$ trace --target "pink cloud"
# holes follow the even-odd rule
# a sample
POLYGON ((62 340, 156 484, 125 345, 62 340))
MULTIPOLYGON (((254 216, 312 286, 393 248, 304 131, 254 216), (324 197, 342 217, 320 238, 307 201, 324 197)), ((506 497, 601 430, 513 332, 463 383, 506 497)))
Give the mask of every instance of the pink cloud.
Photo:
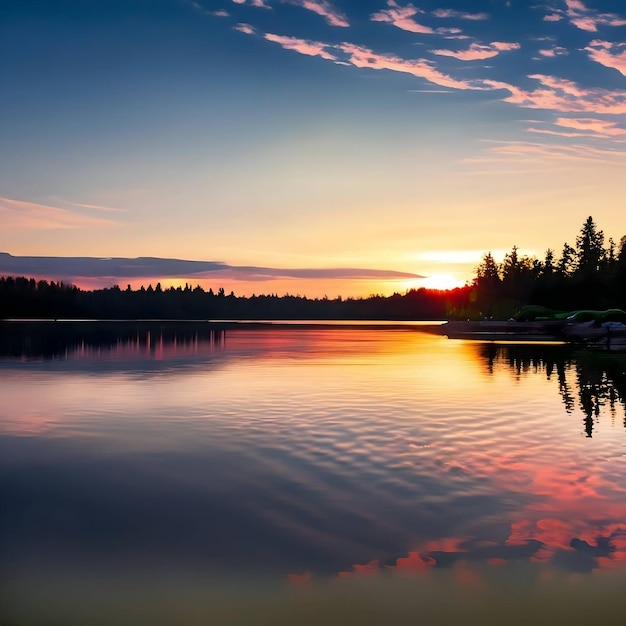
POLYGON ((596 118, 563 118, 561 117, 556 120, 555 124, 566 128, 570 128, 579 130, 604 136, 613 136, 626 135, 626 129, 619 127, 617 122, 598 119, 596 118))
POLYGON ((285 0, 289 3, 303 8, 313 12, 325 19, 329 25, 340 27, 350 27, 346 17, 333 8, 327 0, 285 0))
POLYGON ((597 31, 597 27, 595 19, 594 19, 589 16, 576 16, 571 18, 571 23, 578 28, 589 32, 593 32, 597 31))
POLYGON ((207 15, 211 15, 215 17, 228 17, 231 15, 227 11, 223 9, 215 10, 206 10, 198 1, 193 0, 189 2, 191 7, 200 12, 207 15))
POLYGON ((546 144, 520 141, 516 142, 499 143, 488 149, 493 157, 474 157, 465 159, 465 162, 480 163, 500 161, 504 158, 512 160, 518 163, 525 163, 538 167, 556 162, 562 164, 566 162, 576 163, 589 161, 602 162, 608 165, 623 167, 626 163, 626 151, 622 151, 598 148, 577 144, 546 144))
POLYGON ((231 0, 236 4, 244 5, 245 4, 251 6, 260 8, 271 9, 271 7, 267 4, 265 0, 231 0))
POLYGON ((423 11, 415 7, 411 4, 401 7, 393 0, 388 0, 387 4, 389 8, 380 11, 371 15, 371 21, 389 23, 398 28, 409 32, 425 34, 431 34, 435 33, 434 29, 421 24, 412 19, 417 13, 423 13, 423 11))
POLYGON ((470 44, 469 50, 455 51, 443 49, 430 51, 434 54, 441 56, 447 56, 456 58, 465 61, 480 60, 495 57, 502 51, 508 51, 521 48, 519 43, 493 42, 487 45, 475 43, 470 44))
POLYGON ((588 53, 591 59, 605 66, 619 71, 622 75, 626 76, 626 50, 623 50, 625 44, 616 44, 606 41, 594 40, 588 46, 584 48, 588 53), (622 52, 614 52, 614 50, 622 47, 622 52))
POLYGON ((581 0, 565 0, 567 7, 567 14, 572 24, 578 28, 590 32, 596 32, 598 29, 598 25, 618 26, 622 26, 626 25, 626 20, 615 14, 611 13, 600 13, 594 10, 588 9, 581 0))
POLYGON ((525 130, 528 132, 539 134, 543 134, 568 138, 574 138, 589 137, 590 135, 582 133, 560 131, 556 131, 547 129, 542 129, 530 127, 525 130))
POLYGON ((569 95, 577 97, 583 97, 589 93, 589 91, 582 89, 576 82, 565 79, 540 74, 528 75, 529 78, 534 79, 551 88, 556 90, 560 90, 569 95))
POLYGON ((551 110, 561 112, 580 112, 600 114, 626 114, 626 91, 612 91, 598 88, 586 89, 580 87, 577 83, 564 79, 538 74, 528 76, 540 82, 542 87, 531 91, 500 81, 484 80, 484 84, 494 89, 504 89, 510 92, 510 95, 503 100, 523 107, 551 110))
POLYGON ((555 13, 550 14, 546 15, 543 17, 543 21, 551 22, 555 22, 560 21, 563 19, 562 15, 555 13))
POLYGON ((366 68, 378 70, 389 70, 409 74, 426 80, 437 85, 465 90, 473 90, 484 89, 478 83, 465 80, 458 80, 437 70, 433 63, 426 59, 408 60, 392 55, 377 54, 368 48, 348 43, 342 43, 336 47, 347 55, 347 60, 353 65, 360 68, 366 68))
POLYGON ((541 49, 538 51, 540 55, 550 58, 555 58, 553 57, 568 55, 569 53, 567 49, 559 46, 554 47, 549 49, 541 49))
POLYGON ((282 36, 270 33, 266 33, 263 37, 267 40, 279 44, 285 49, 295 51, 303 55, 314 56, 329 60, 335 61, 336 57, 327 51, 328 44, 286 36, 282 36))
POLYGON ((486 13, 468 13, 454 10, 450 9, 438 9, 433 12, 433 16, 440 18, 453 18, 477 21, 478 20, 485 20, 489 18, 489 15, 486 13))
POLYGON ((244 23, 239 23, 234 26, 233 25, 233 29, 248 35, 251 35, 255 33, 255 29, 251 25, 244 23))
POLYGON ((7 233, 18 230, 33 230, 77 229, 95 226, 100 227, 114 224, 110 220, 78 214, 69 210, 41 204, 0 197, 0 223, 2 223, 3 231, 7 233))
POLYGON ((126 212, 126 210, 118 208, 105 206, 101 205, 81 203, 71 202, 69 201, 59 200, 64 204, 75 207, 82 208, 91 209, 99 211, 110 212, 126 212))

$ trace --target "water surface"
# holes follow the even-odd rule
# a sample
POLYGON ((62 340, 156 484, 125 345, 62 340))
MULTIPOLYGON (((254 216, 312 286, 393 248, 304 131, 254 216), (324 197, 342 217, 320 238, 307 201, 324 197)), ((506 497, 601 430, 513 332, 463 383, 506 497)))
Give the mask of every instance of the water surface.
POLYGON ((271 585, 350 584, 367 576, 388 582, 401 572, 423 589, 423 580, 443 580, 442 587, 495 589, 502 576, 536 586, 547 579, 590 581, 626 564, 626 358, 573 352, 565 346, 513 346, 455 341, 411 327, 232 326, 154 325, 38 332, 32 328, 5 336, 0 367, 0 619, 14 623, 58 623, 102 617, 104 608, 117 607, 126 617, 141 606, 154 624, 165 614, 157 599, 168 596, 168 620, 193 606, 198 623, 206 623, 210 594, 251 588, 258 599, 270 597, 271 585))

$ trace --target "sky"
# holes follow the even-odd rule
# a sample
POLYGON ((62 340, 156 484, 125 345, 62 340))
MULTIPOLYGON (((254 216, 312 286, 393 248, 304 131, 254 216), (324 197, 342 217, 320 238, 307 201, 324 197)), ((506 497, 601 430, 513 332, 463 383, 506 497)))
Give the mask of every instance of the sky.
POLYGON ((420 0, 410 3, 399 0, 4 0, 0 1, 0 251, 0 272, 66 280, 87 288, 116 284, 196 284, 242 295, 273 293, 320 297, 384 295, 422 286, 447 287, 470 281, 483 254, 491 250, 498 259, 515 244, 522 253, 542 257, 547 249, 573 243, 587 215, 618 242, 626 232, 626 3, 621 0, 420 0))

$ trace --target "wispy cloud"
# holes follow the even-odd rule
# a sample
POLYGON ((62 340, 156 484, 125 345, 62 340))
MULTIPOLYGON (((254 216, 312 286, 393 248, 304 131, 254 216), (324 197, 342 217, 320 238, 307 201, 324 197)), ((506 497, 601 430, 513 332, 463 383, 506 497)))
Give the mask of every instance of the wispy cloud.
POLYGON ((575 129, 596 134, 602 136, 617 136, 626 135, 626 129, 619 127, 617 121, 610 121, 593 118, 564 118, 560 117, 554 122, 559 126, 575 129))
POLYGON ((431 52, 435 55, 452 57, 464 61, 482 60, 497 56, 502 51, 508 51, 520 49, 520 43, 496 42, 488 44, 472 43, 468 49, 457 51, 444 49, 432 50, 431 52))
POLYGON ((267 40, 279 44, 285 49, 295 51, 303 55, 314 56, 329 60, 336 60, 336 57, 327 50, 328 46, 324 43, 301 39, 295 37, 283 36, 270 33, 266 33, 263 37, 267 40))
POLYGON ((150 257, 128 258, 62 257, 41 257, 13 256, 7 253, 0 253, 0 274, 9 275, 30 275, 61 279, 82 278, 110 278, 114 279, 151 278, 227 278, 244 281, 260 281, 281 279, 348 279, 363 280, 382 279, 395 280, 425 278, 421 275, 407 272, 362 268, 278 268, 258 266, 234 266, 218 261, 201 261, 150 257))
POLYGON ((283 1, 293 5, 300 6, 324 18, 329 25, 339 27, 349 27, 350 25, 345 15, 336 10, 327 0, 283 0, 283 1))
POLYGON ((569 51, 565 48, 559 46, 555 46, 547 49, 541 49, 537 52, 544 57, 549 58, 553 58, 559 56, 564 56, 569 54, 569 51))
POLYGON ((271 6, 264 0, 231 0, 236 4, 243 5, 247 5, 259 8, 271 9, 271 6))
POLYGON ((75 207, 107 212, 126 212, 126 209, 117 208, 94 204, 78 203, 65 200, 58 200, 63 204, 75 207))
POLYGON ((233 29, 248 35, 251 35, 256 33, 255 29, 251 25, 244 23, 239 23, 235 25, 234 24, 233 29))
POLYGON ((561 137, 566 138, 588 138, 592 136, 586 133, 576 132, 570 132, 540 128, 530 127, 525 130, 531 133, 542 134, 561 137))
POLYGON ((379 54, 368 48, 348 43, 343 43, 337 46, 347 57, 347 61, 356 67, 380 70, 389 70, 409 74, 443 87, 465 90, 481 90, 482 86, 474 81, 460 80, 440 72, 432 62, 425 59, 409 60, 393 55, 379 54))
POLYGON ((377 22, 389 23, 402 30, 413 33, 422 34, 436 34, 449 38, 464 39, 469 37, 462 34, 462 30, 458 27, 446 28, 434 28, 417 21, 414 16, 421 15, 430 15, 439 19, 457 19, 475 21, 485 20, 489 18, 488 13, 472 13, 447 9, 438 9, 430 13, 418 8, 412 4, 400 5, 394 0, 387 0, 387 9, 383 9, 371 15, 370 20, 377 22))
POLYGON ((0 222, 5 233, 22 230, 44 230, 67 229, 77 229, 115 224, 112 220, 83 215, 67 209, 41 204, 0 197, 0 222))
POLYGON ((439 71, 431 60, 423 59, 405 59, 394 55, 377 53, 368 48, 347 42, 339 44, 333 44, 268 33, 263 36, 268 40, 278 44, 286 49, 310 56, 316 56, 342 64, 347 64, 360 68, 366 68, 376 70, 387 70, 409 74, 440 86, 449 88, 478 90, 485 89, 479 82, 456 79, 439 71))
POLYGON ((529 78, 536 80, 541 84, 540 88, 530 91, 504 82, 487 79, 483 82, 495 89, 503 89, 510 92, 510 96, 504 98, 504 101, 528 108, 544 109, 559 112, 579 112, 616 115, 626 113, 626 91, 614 91, 596 88, 584 88, 573 81, 556 77, 539 74, 529 75, 529 78))
MULTIPOLYGON (((531 133, 568 139, 618 139, 622 134, 621 126, 609 122, 600 123, 603 115, 626 115, 626 90, 585 86, 562 76, 537 73, 522 77, 512 72, 510 82, 489 78, 490 67, 484 66, 482 77, 468 78, 462 74, 460 64, 448 64, 443 72, 444 61, 436 57, 446 57, 465 62, 482 61, 513 51, 530 52, 527 56, 537 61, 554 59, 568 55, 571 50, 558 43, 554 35, 532 39, 544 41, 539 50, 522 50, 521 42, 511 41, 480 42, 474 39, 463 49, 451 49, 443 44, 428 52, 433 58, 411 58, 406 55, 348 41, 335 43, 257 30, 249 24, 237 24, 235 28, 247 34, 255 34, 290 51, 342 65, 373 70, 384 70, 411 75, 426 82, 423 86, 418 83, 414 91, 433 91, 460 90, 493 91, 496 98, 515 106, 542 110, 553 113, 558 119, 545 126, 536 124, 526 130, 531 133), (596 120, 594 127, 567 126, 566 114, 579 114, 578 120, 596 120)), ((477 22, 491 18, 486 12, 471 12, 441 7, 427 11, 414 4, 398 0, 386 0, 384 8, 370 15, 371 21, 390 25, 416 35, 415 43, 423 43, 432 37, 451 38, 471 38, 456 27, 437 28, 437 20, 461 20, 477 22)), ((591 32, 602 26, 626 26, 626 20, 616 14, 597 11, 587 7, 583 0, 556 0, 548 6, 538 7, 544 14, 537 17, 549 23, 567 19, 578 28, 591 32)), ((597 38, 581 49, 594 61, 626 75, 626 45, 597 38)), ((281 2, 301 7, 324 18, 329 25, 347 27, 348 19, 335 9, 331 0, 232 0, 238 3, 269 8, 270 2, 281 2)), ((557 67, 568 69, 561 63, 557 67)))
POLYGON ((228 17, 230 16, 229 12, 224 9, 212 10, 208 10, 199 2, 193 0, 188 3, 192 8, 206 15, 210 15, 216 17, 228 17))
POLYGON ((547 165, 551 166, 556 163, 563 166, 568 164, 575 165, 587 162, 600 162, 607 165, 623 168, 626 164, 626 150, 614 150, 581 144, 553 144, 518 141, 510 142, 487 142, 491 144, 486 155, 463 159, 467 163, 486 163, 501 162, 505 160, 528 165, 539 169, 547 165))
POLYGON ((418 14, 423 14, 423 11, 410 4, 401 7, 393 0, 388 0, 387 4, 389 8, 380 11, 371 15, 371 21, 378 22, 389 23, 400 29, 413 33, 430 34, 435 33, 435 29, 417 22, 413 18, 418 14))
POLYGON ((584 48, 588 53, 591 59, 607 67, 615 69, 626 77, 626 44, 622 43, 618 44, 606 41, 597 40, 593 40, 588 46, 584 48))
POLYGON ((489 18, 489 15, 486 13, 470 13, 448 9, 440 9, 433 11, 433 15, 438 18, 452 18, 468 20, 475 21, 485 20, 489 18))
POLYGON ((572 24, 578 28, 590 32, 597 32, 599 25, 618 27, 626 25, 626 20, 618 15, 611 13, 603 13, 587 8, 581 0, 564 0, 567 7, 566 13, 572 24))

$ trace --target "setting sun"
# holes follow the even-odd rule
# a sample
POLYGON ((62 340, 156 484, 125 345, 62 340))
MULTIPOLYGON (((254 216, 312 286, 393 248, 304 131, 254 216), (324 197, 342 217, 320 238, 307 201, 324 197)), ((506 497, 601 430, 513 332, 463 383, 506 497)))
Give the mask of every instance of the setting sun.
POLYGON ((444 290, 448 290, 465 286, 465 281, 449 273, 436 273, 430 275, 427 277, 418 281, 411 281, 411 284, 407 288, 418 288, 423 287, 427 289, 444 290))

